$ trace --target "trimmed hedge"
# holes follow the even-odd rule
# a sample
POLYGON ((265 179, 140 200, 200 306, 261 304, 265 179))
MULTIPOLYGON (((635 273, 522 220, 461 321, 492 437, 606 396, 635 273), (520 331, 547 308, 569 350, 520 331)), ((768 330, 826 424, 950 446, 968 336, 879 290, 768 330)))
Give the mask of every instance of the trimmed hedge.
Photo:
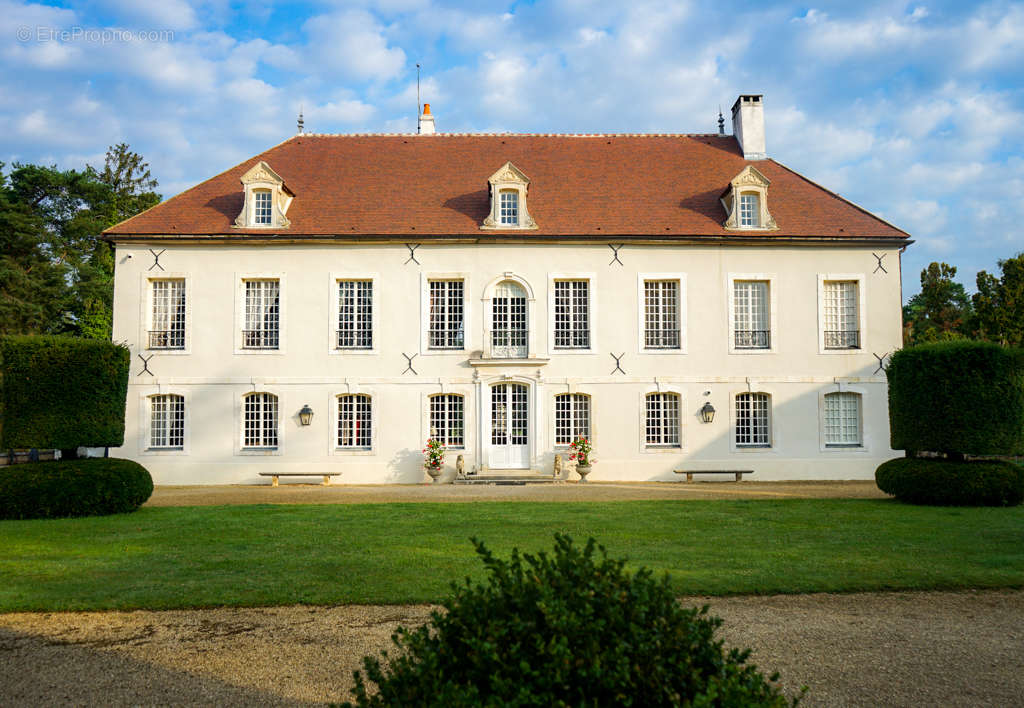
POLYGON ((20 464, 0 470, 0 519, 50 518, 104 515, 134 511, 149 498, 153 490, 152 478, 146 469, 135 461, 113 458, 92 458, 86 459, 20 464))
POLYGON ((909 457, 921 451, 977 455, 1012 455, 1024 453, 1024 350, 1001 347, 989 342, 955 341, 916 346, 894 352, 887 369, 892 448, 906 450, 909 457))
POLYGON ((707 609, 681 607, 665 576, 656 581, 648 569, 626 574, 623 561, 609 559, 603 547, 597 555, 593 538, 581 550, 566 535, 556 534, 554 554, 522 555, 515 549, 508 561, 498 559, 478 541, 473 542, 488 572, 487 584, 453 585, 453 596, 443 602, 444 612, 433 611, 430 623, 412 631, 402 628, 391 638, 399 651, 385 663, 374 657, 363 658, 366 677, 355 671, 354 706, 443 706, 450 708, 485 706, 790 706, 778 687, 746 661, 750 651, 726 650, 714 635, 723 620, 707 615, 707 609), (371 692, 366 679, 379 689, 371 692))
POLYGON ((102 341, 58 336, 8 336, 1 340, 4 421, 2 448, 72 449, 81 446, 116 447, 123 445, 125 422, 125 405, 129 373, 130 354, 126 347, 102 341))
POLYGON ((994 461, 976 461, 966 462, 921 458, 897 458, 884 463, 876 469, 876 484, 883 491, 903 501, 915 504, 961 506, 1016 506, 1024 502, 1024 467, 1010 462, 994 461))

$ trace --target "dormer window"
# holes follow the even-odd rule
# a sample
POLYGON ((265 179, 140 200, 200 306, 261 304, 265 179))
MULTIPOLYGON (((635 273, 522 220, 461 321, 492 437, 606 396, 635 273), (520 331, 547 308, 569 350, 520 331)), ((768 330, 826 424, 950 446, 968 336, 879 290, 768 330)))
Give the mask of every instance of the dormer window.
POLYGON ((238 228, 262 228, 277 229, 288 228, 291 224, 285 215, 294 197, 282 178, 264 161, 260 161, 240 177, 244 193, 243 207, 234 224, 238 228))
POLYGON ((727 216, 723 226, 728 230, 778 230, 777 226, 767 207, 767 193, 770 182, 762 173, 749 164, 735 177, 720 198, 727 216))
POLYGON ((510 162, 506 162, 502 167, 489 178, 490 211, 480 228, 488 230, 511 229, 536 229, 537 225, 530 215, 527 206, 527 196, 530 179, 510 162))

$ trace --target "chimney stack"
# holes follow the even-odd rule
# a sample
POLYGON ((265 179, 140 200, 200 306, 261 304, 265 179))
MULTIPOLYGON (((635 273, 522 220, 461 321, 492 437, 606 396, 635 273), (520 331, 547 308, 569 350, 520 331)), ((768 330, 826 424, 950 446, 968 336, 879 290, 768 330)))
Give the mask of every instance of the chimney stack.
POLYGON ((418 133, 423 134, 435 134, 435 128, 434 117, 431 113, 430 104, 426 102, 423 107, 423 114, 419 116, 418 125, 418 133))
POLYGON ((766 147, 762 95, 746 94, 738 97, 732 108, 733 133, 738 142, 746 160, 762 160, 767 158, 766 147))

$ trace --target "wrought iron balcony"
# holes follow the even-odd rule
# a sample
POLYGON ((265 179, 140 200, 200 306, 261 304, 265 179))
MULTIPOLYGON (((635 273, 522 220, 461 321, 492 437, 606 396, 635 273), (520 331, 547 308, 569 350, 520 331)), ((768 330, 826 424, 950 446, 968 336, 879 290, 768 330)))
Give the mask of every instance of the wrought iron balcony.
POLYGON ((824 345, 826 349, 859 349, 860 345, 859 330, 842 330, 834 331, 829 329, 824 332, 824 345))
POLYGON ((171 330, 155 330, 148 331, 148 337, 149 341, 148 346, 149 349, 163 349, 165 350, 184 349, 185 345, 185 333, 183 329, 173 329, 171 330))
POLYGON ((336 330, 336 347, 340 349, 345 349, 368 350, 372 349, 372 331, 368 330, 353 330, 336 330))
POLYGON ((242 348, 247 349, 272 350, 279 348, 279 332, 276 330, 242 330, 242 348))
POLYGON ((770 330, 736 330, 734 333, 734 346, 738 349, 769 349, 771 345, 771 341, 770 330))

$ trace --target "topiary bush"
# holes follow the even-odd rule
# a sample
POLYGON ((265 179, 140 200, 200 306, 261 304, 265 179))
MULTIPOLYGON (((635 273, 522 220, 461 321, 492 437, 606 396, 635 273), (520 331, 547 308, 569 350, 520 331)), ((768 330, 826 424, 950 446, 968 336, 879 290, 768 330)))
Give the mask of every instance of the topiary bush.
POLYGON ((152 478, 146 469, 134 461, 111 458, 92 458, 67 461, 44 462, 15 465, 0 471, 0 519, 50 518, 106 515, 134 511, 149 498, 153 490, 152 478))
POLYGON ((876 484, 883 491, 903 501, 916 504, 962 506, 1016 506, 1024 502, 1024 467, 1010 462, 994 461, 975 461, 967 462, 922 458, 897 458, 884 463, 876 469, 876 484))
POLYGON ((1024 351, 984 342, 953 341, 911 347, 893 353, 887 369, 892 448, 906 450, 909 457, 921 451, 939 452, 956 455, 1014 455, 1024 453, 1024 351))
POLYGON ((344 706, 574 706, 625 705, 648 706, 789 706, 779 689, 747 662, 749 651, 727 650, 713 637, 722 620, 707 615, 707 609, 685 609, 677 602, 666 577, 657 582, 646 568, 627 575, 623 561, 609 559, 603 547, 596 558, 593 538, 581 549, 566 535, 556 535, 554 554, 522 555, 514 549, 509 561, 499 560, 476 539, 473 543, 488 572, 487 584, 453 584, 453 595, 443 603, 444 612, 433 612, 429 624, 412 631, 402 628, 391 638, 400 651, 385 668, 377 657, 363 658, 367 680, 378 688, 372 694, 360 671, 355 672, 354 702, 344 706))

